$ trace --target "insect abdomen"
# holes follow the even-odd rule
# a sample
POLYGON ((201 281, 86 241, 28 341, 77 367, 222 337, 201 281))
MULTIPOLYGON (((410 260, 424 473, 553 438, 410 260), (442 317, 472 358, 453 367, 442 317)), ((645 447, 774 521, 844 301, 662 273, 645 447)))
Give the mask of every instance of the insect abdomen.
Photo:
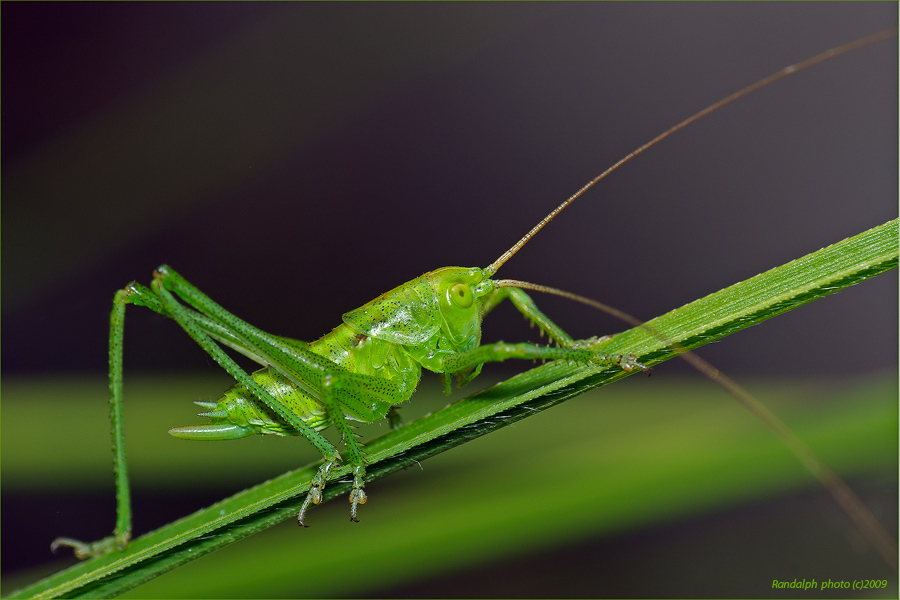
MULTIPOLYGON (((217 402, 195 402, 208 410, 198 414, 211 419, 209 424, 174 427, 169 432, 172 436, 194 440, 213 440, 236 439, 253 435, 266 434, 285 436, 294 435, 298 432, 285 422, 272 410, 257 400, 242 385, 236 385, 228 390, 217 402)), ((272 369, 265 368, 252 373, 250 377, 271 395, 286 405, 288 409, 317 432, 329 426, 327 415, 322 404, 291 384, 287 379, 272 369)))

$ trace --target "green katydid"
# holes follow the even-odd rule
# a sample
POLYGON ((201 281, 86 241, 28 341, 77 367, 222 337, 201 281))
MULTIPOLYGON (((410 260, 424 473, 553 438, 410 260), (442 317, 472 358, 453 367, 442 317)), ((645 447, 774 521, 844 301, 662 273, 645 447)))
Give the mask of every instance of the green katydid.
POLYGON ((131 536, 130 496, 121 423, 124 321, 125 306, 139 304, 176 321, 237 383, 215 403, 200 403, 210 424, 176 427, 169 432, 177 437, 199 440, 224 440, 258 434, 303 435, 322 455, 323 461, 299 513, 297 522, 304 526, 309 507, 320 502, 332 468, 344 461, 353 466, 350 519, 357 521, 358 505, 365 503, 365 455, 348 421, 366 423, 393 416, 394 406, 411 398, 424 368, 441 374, 447 392, 454 376, 461 386, 477 377, 484 363, 516 359, 563 359, 617 365, 627 371, 645 368, 629 355, 605 356, 594 348, 599 339, 575 340, 539 310, 524 289, 559 292, 519 281, 491 279, 498 269, 543 227, 582 194, 628 160, 701 117, 777 79, 831 57, 896 34, 891 30, 836 48, 786 68, 698 112, 632 152, 578 190, 487 268, 447 267, 430 272, 397 287, 360 308, 344 314, 343 323, 315 342, 307 343, 266 333, 232 315, 167 266, 157 268, 150 287, 133 282, 115 294, 110 333, 110 398, 115 460, 118 515, 114 535, 90 544, 59 537, 52 546, 72 546, 79 557, 93 556, 126 546, 131 536), (502 301, 508 299, 532 323, 556 343, 555 347, 530 344, 481 344, 481 320, 502 301), (223 344, 264 367, 252 374, 244 370, 222 349, 223 344), (319 431, 332 425, 341 433, 346 451, 344 457, 319 431))

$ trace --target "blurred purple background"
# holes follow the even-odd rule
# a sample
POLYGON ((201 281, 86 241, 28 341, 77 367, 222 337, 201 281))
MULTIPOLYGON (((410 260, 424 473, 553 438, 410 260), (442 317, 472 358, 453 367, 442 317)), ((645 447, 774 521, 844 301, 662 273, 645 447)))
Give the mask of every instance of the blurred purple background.
MULTIPOLYGON (((338 324, 342 313, 427 270, 447 265, 485 266, 580 185, 633 148, 695 111, 772 71, 897 21, 893 4, 251 4, 56 4, 4 3, 3 12, 4 373, 105 372, 107 320, 113 292, 134 278, 147 283, 155 266, 167 262, 236 314, 264 328, 300 339, 314 339, 338 324)), ((646 319, 887 220, 897 215, 897 45, 894 39, 798 74, 703 120, 636 160, 570 208, 500 272, 505 275, 584 293, 646 319)), ((891 274, 753 329, 703 352, 720 367, 735 373, 850 374, 897 366, 896 274, 891 274)), ((208 369, 206 358, 172 325, 133 309, 128 318, 127 370, 208 369)), ((578 338, 621 330, 622 324, 565 301, 540 297, 539 303, 578 338)), ((486 338, 521 339, 528 334, 512 311, 498 311, 485 326, 486 338)))

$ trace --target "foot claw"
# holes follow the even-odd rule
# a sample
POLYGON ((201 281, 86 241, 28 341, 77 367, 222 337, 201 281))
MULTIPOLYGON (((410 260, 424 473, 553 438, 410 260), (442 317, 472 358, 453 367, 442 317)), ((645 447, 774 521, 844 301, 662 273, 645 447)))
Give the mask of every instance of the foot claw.
MULTIPOLYGON (((321 503, 323 499, 323 492, 328 474, 334 463, 330 462, 323 465, 311 481, 310 488, 297 516, 298 525, 302 527, 308 527, 306 520, 306 514, 311 505, 315 505, 321 503)), ((359 465, 354 468, 354 480, 353 487, 349 495, 349 500, 351 504, 350 520, 358 523, 357 512, 358 505, 366 503, 367 497, 363 488, 365 484, 365 466, 359 465)))
POLYGON ((119 550, 124 549, 128 542, 128 538, 122 538, 115 536, 110 536, 91 543, 82 542, 69 537, 59 537, 53 540, 50 546, 51 552, 55 553, 62 547, 68 547, 72 549, 74 554, 77 558, 82 560, 107 554, 115 550, 119 550))
POLYGON ((310 488, 298 514, 297 520, 299 525, 303 527, 309 527, 305 522, 306 512, 311 504, 316 505, 321 503, 323 499, 323 493, 328 477, 329 472, 339 459, 335 459, 324 463, 319 469, 311 481, 310 488))
POLYGON ((637 357, 632 354, 619 356, 618 361, 617 361, 623 370, 630 373, 638 369, 645 372, 650 372, 650 368, 637 361, 637 357))
POLYGON ((362 466, 356 466, 354 469, 354 484, 348 498, 351 505, 350 519, 354 522, 358 522, 357 515, 358 505, 365 504, 367 500, 367 496, 363 488, 365 484, 365 468, 362 466))

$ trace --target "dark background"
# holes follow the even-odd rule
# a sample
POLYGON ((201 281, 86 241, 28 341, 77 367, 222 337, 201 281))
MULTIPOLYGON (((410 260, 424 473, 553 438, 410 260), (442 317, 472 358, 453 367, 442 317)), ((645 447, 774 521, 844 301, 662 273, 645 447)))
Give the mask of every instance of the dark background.
MULTIPOLYGON (((300 4, 2 3, 2 154, 4 306, 2 376, 105 375, 108 313, 114 291, 133 279, 147 283, 155 266, 169 264, 230 310, 264 329, 309 341, 337 326, 342 313, 425 271, 447 265, 486 266, 568 195, 623 155, 692 113, 771 72, 847 41, 897 24, 897 6, 891 3, 515 4, 300 4)), ((708 117, 630 163, 564 212, 498 273, 575 291, 647 319, 897 216, 897 39, 834 60, 784 80, 708 117)), ((732 376, 849 377, 897 369, 897 277, 893 272, 705 348, 700 353, 732 376)), ((129 310, 126 373, 211 370, 214 366, 174 325, 146 311, 129 310)), ((577 338, 623 329, 612 319, 554 297, 537 301, 577 338)), ((485 339, 521 340, 530 333, 513 311, 498 311, 485 323, 485 339)), ((613 556, 665 544, 665 531, 615 544, 613 556)), ((550 569, 574 562, 584 548, 543 561, 550 569)), ((473 595, 492 595, 491 587, 476 587, 473 595)), ((4 495, 8 516, 18 506, 4 495)), ((659 377, 681 368, 666 365, 659 377)))
MULTIPOLYGON (((688 115, 769 73, 830 47, 892 25, 897 11, 892 4, 517 4, 405 5, 313 4, 9 4, 3 6, 3 331, 3 374, 105 371, 107 318, 113 292, 132 279, 147 282, 158 264, 170 264, 233 312, 265 329, 309 341, 337 326, 342 313, 425 271, 447 265, 486 266, 577 187, 632 149, 688 115)), ((891 40, 796 75, 698 122, 634 161, 566 211, 500 272, 501 276, 530 280, 586 294, 646 319, 896 216, 896 42, 891 40)), ((817 374, 854 373, 896 364, 896 275, 888 275, 704 351, 720 367, 739 373, 817 374)), ((133 309, 129 318, 128 370, 206 369, 206 359, 171 326, 133 309)), ((541 298, 541 304, 578 338, 615 331, 624 326, 568 302, 541 298)), ((520 319, 501 310, 486 323, 486 338, 522 339, 520 319)))

